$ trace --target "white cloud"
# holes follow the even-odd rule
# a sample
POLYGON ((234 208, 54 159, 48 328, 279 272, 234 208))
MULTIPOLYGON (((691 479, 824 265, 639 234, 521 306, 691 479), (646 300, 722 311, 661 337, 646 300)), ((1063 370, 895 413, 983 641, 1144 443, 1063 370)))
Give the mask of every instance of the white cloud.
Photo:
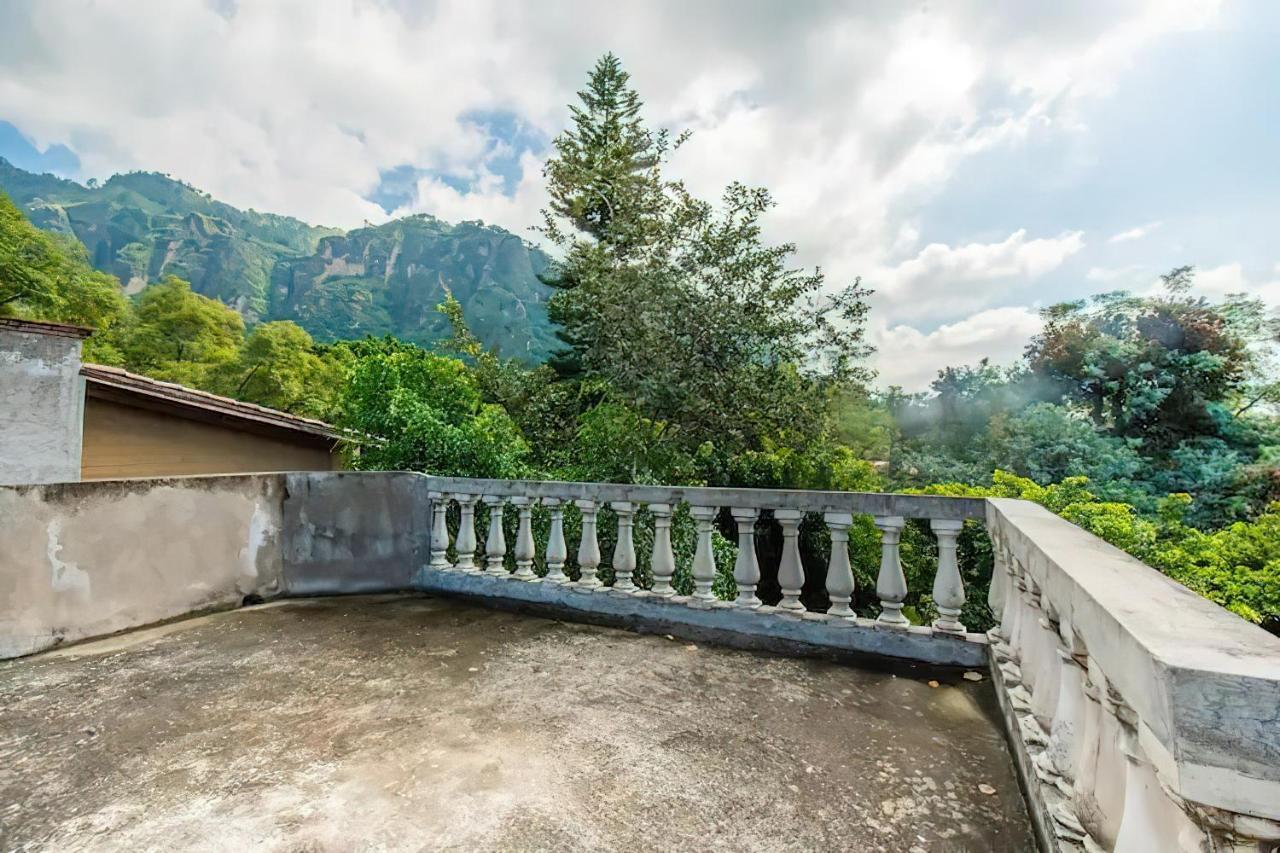
POLYGON ((1116 268, 1098 267, 1091 267, 1086 274, 1087 280, 1109 284, 1116 282, 1124 282, 1139 279, 1146 280, 1141 271, 1147 268, 1139 263, 1116 268))
POLYGON ((1280 307, 1280 263, 1271 271, 1276 277, 1272 279, 1255 279, 1246 274, 1242 264, 1236 262, 1205 269, 1198 269, 1195 274, 1193 292, 1211 299, 1221 299, 1230 294, 1243 294, 1262 300, 1270 307, 1280 307))
POLYGON ((1079 231, 1064 232, 1055 237, 1028 239, 1024 228, 998 243, 975 243, 954 247, 938 243, 928 245, 915 256, 894 266, 879 270, 868 280, 877 290, 877 302, 895 318, 949 317, 988 305, 1015 280, 1024 283, 1057 268, 1068 258, 1084 247, 1083 233, 1079 231))
POLYGON ((1160 221, 1154 221, 1117 233, 1108 239, 1108 244, 1116 244, 1140 239, 1149 235, 1164 224, 1160 221))
POLYGON ((1041 330, 1042 322, 1037 311, 1024 305, 984 310, 957 322, 943 325, 927 333, 909 325, 877 326, 872 337, 878 348, 876 363, 879 386, 899 385, 908 391, 925 391, 941 367, 976 363, 985 357, 998 364, 1011 364, 1020 357, 1031 337, 1041 330))
MULTIPOLYGON (((192 0, 111 5, 79 0, 0 6, 0 115, 43 144, 65 142, 80 155, 89 175, 134 168, 166 170, 235 203, 345 226, 383 215, 365 197, 378 182, 379 171, 407 163, 426 170, 477 171, 486 160, 486 140, 465 116, 474 111, 509 111, 550 137, 565 124, 567 104, 594 58, 609 47, 621 54, 657 121, 698 131, 676 166, 705 195, 738 178, 771 186, 781 203, 770 229, 843 278, 881 262, 899 227, 898 203, 913 193, 936 191, 960 159, 1065 117, 1074 99, 1106 90, 1144 45, 1166 33, 1206 24, 1217 3, 1126 0, 1098 9, 1034 9, 1013 1, 1001 12, 944 3, 930 9, 824 3, 788 6, 721 1, 604 6, 583 0, 552 8, 478 0, 443 0, 437 3, 308 2, 304 0, 210 5, 192 0)), ((502 195, 501 185, 480 183, 475 195, 502 195)), ((430 194, 419 207, 444 202, 448 194, 430 194)))

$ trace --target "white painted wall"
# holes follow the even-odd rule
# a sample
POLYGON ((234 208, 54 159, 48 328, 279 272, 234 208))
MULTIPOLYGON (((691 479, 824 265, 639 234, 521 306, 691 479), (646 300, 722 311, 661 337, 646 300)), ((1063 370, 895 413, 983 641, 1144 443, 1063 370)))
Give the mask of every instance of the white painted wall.
POLYGON ((78 338, 43 334, 0 327, 0 485, 33 483, 74 482, 80 479, 84 393, 84 381, 80 375, 82 342, 78 338))

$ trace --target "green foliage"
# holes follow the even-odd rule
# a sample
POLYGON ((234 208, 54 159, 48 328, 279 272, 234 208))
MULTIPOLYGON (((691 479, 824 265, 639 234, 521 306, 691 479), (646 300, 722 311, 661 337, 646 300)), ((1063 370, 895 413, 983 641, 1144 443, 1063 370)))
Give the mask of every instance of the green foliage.
POLYGON ((613 407, 587 419, 589 440, 604 419, 617 435, 619 412, 627 412, 646 455, 658 454, 675 466, 669 473, 683 478, 685 460, 707 459, 709 476, 717 480, 731 470, 729 459, 746 452, 768 452, 768 445, 806 446, 827 432, 831 394, 870 376, 859 363, 870 351, 863 338, 867 292, 857 284, 828 295, 822 273, 790 267, 795 246, 766 244, 759 221, 774 203, 766 190, 735 183, 726 189, 718 206, 694 198, 681 183, 663 178, 664 157, 681 142, 647 130, 640 116, 642 104, 615 56, 605 55, 595 67, 577 106, 571 107, 574 126, 555 140, 556 152, 545 167, 552 204, 544 213, 543 233, 564 252, 545 277, 556 289, 548 308, 567 347, 552 360, 561 381, 584 381, 589 393, 575 397, 584 408, 567 416, 575 422, 588 408, 606 400, 613 407), (670 445, 669 449, 647 448, 654 442, 670 445))
POLYGON ((234 359, 219 365, 210 383, 216 391, 228 396, 287 412, 324 419, 331 419, 337 416, 337 398, 345 379, 346 367, 338 351, 319 351, 307 332, 292 322, 278 321, 255 326, 234 359))
POLYGON ((1138 298, 1124 292, 1097 296, 1088 302, 1057 305, 1044 311, 1045 329, 1028 346, 1027 359, 1030 370, 1058 388, 1060 395, 1085 405, 1095 424, 1118 436, 1140 439, 1150 451, 1167 450, 1192 437, 1220 435, 1221 420, 1215 416, 1214 405, 1230 397, 1244 380, 1253 358, 1248 339, 1261 331, 1255 319, 1262 306, 1255 301, 1231 296, 1221 307, 1188 295, 1194 273, 1191 267, 1179 267, 1164 277, 1165 295, 1138 298))
POLYGON ((0 317, 13 315, 104 328, 115 322, 126 308, 114 279, 88 268, 76 246, 33 226, 4 193, 0 191, 0 317))
POLYGON ((239 315, 216 300, 193 293, 188 282, 171 276, 143 290, 126 317, 101 336, 102 341, 119 354, 121 367, 156 378, 202 388, 217 387, 215 376, 235 360, 244 339, 244 324, 239 315))
POLYGON ((1191 495, 1173 494, 1159 504, 1155 516, 1143 516, 1126 503, 1097 500, 1086 477, 1073 477, 1045 486, 1007 472, 997 471, 989 488, 953 483, 928 487, 922 493, 961 496, 994 496, 1020 498, 1038 503, 1248 620, 1259 623, 1267 616, 1280 616, 1280 504, 1273 504, 1250 522, 1237 522, 1208 534, 1184 523, 1183 517, 1192 504, 1191 495))
POLYGON ((355 361, 342 397, 342 425, 363 437, 359 453, 354 458, 355 467, 367 470, 413 470, 467 477, 519 477, 525 470, 526 443, 502 407, 482 403, 469 369, 461 361, 406 347, 393 352, 368 354, 355 361))

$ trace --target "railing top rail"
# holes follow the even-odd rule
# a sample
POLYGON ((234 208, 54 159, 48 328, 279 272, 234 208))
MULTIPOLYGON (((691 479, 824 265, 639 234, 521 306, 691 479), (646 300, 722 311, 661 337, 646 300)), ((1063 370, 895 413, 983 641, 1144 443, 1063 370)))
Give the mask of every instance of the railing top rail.
POLYGON ((1143 563, 1036 504, 1021 500, 989 499, 988 524, 1001 537, 1020 566, 1029 573, 1041 590, 1041 600, 1085 646, 1088 654, 1157 741, 1164 754, 1152 756, 1177 783, 1184 798, 1249 814, 1280 817, 1280 639, 1204 598, 1143 563), (1260 800, 1257 786, 1236 784, 1241 775, 1263 783, 1269 801, 1260 800))
POLYGON ((523 480, 479 479, 428 476, 428 486, 433 491, 503 496, 648 503, 673 503, 684 501, 696 506, 749 507, 760 509, 792 509, 813 512, 841 512, 885 517, 892 516, 946 520, 984 519, 984 499, 975 498, 881 493, 672 486, 523 480))

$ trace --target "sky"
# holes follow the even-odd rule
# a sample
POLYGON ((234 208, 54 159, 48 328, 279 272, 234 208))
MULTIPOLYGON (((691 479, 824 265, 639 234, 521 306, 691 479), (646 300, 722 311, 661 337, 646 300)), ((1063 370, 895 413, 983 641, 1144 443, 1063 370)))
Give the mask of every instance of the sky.
POLYGON ((546 194, 540 169, 593 62, 607 50, 618 54, 644 101, 651 126, 694 132, 668 167, 700 195, 714 199, 733 180, 769 187, 778 203, 765 222, 767 238, 796 244, 798 263, 822 267, 833 289, 859 276, 874 292, 869 327, 880 384, 924 390, 942 365, 1016 361, 1049 304, 1118 289, 1148 291, 1164 270, 1194 263, 1199 292, 1210 297, 1245 291, 1280 307, 1280 6, 1271 0, 1078 0, 1072 3, 713 0, 632 3, 357 0, 167 0, 121 4, 75 0, 8 0, 0 5, 0 154, 18 165, 82 180, 134 169, 168 172, 236 206, 292 215, 313 223, 349 227, 416 212, 496 223, 530 239, 546 194))

